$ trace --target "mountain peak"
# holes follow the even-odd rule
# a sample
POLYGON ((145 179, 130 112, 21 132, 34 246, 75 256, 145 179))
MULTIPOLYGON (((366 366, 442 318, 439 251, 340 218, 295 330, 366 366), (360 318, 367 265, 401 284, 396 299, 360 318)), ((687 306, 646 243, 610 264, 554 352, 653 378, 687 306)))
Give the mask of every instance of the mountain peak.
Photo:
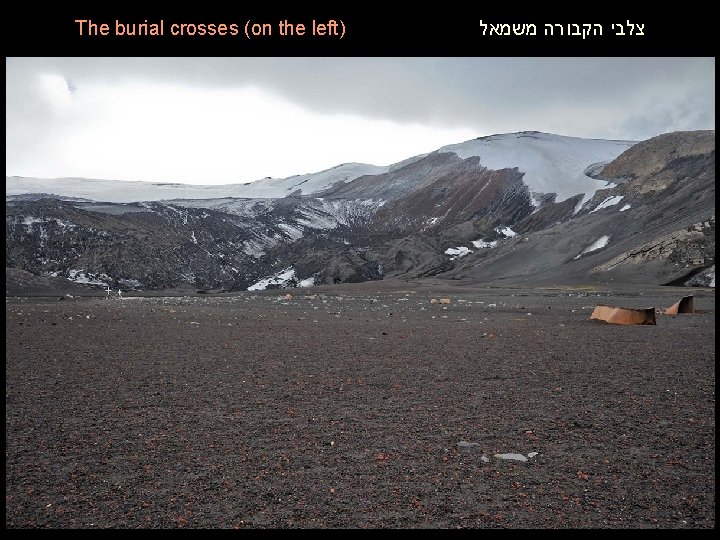
POLYGON ((481 165, 492 170, 515 169, 524 174, 523 180, 533 193, 542 194, 556 193, 556 202, 560 202, 582 193, 587 201, 598 189, 609 187, 607 182, 591 178, 585 172, 589 166, 611 161, 636 143, 632 141, 623 141, 579 138, 533 131, 524 131, 512 133, 491 135, 440 148, 437 153, 453 153, 462 159, 478 157, 481 165))

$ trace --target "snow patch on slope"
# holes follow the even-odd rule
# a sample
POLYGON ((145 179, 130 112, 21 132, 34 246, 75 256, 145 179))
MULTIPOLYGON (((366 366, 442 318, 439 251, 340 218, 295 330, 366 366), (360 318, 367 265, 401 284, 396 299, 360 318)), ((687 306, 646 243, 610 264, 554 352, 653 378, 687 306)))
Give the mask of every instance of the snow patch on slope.
POLYGON ((444 253, 448 255, 451 255, 450 260, 455 260, 456 258, 460 258, 469 254, 473 252, 470 249, 464 246, 460 246, 456 248, 448 248, 444 253))
POLYGON ((625 197, 623 196, 612 196, 605 199, 594 209, 588 213, 593 213, 604 208, 616 205, 625 197))
POLYGON ((287 236, 291 241, 295 241, 303 236, 303 230, 300 228, 294 227, 291 225, 283 223, 279 223, 278 226, 287 236))
POLYGON ((72 229, 76 227, 76 225, 70 222, 57 218, 39 218, 32 216, 24 216, 20 224, 26 226, 31 227, 36 224, 46 224, 51 222, 55 222, 59 226, 63 228, 68 228, 72 229))
POLYGON ((486 241, 482 239, 479 239, 471 242, 477 248, 492 248, 496 246, 497 245, 497 241, 486 241))
POLYGON ((314 275, 302 280, 297 279, 293 266, 290 266, 270 276, 263 279, 248 287, 248 291, 266 290, 270 286, 282 288, 307 287, 311 287, 315 285, 315 280, 316 276, 314 275))
POLYGON ((72 269, 68 271, 68 279, 76 283, 95 285, 106 285, 113 280, 104 273, 98 275, 94 275, 85 271, 85 270, 72 269))
POLYGON ((492 170, 515 168, 524 173, 523 180, 532 192, 541 193, 553 193, 557 195, 555 202, 560 202, 578 194, 583 194, 587 197, 583 203, 590 199, 597 190, 610 187, 610 182, 595 179, 586 174, 589 165, 612 160, 636 143, 632 141, 624 141, 578 138, 535 132, 520 132, 479 138, 458 144, 445 146, 438 150, 439 154, 453 152, 463 159, 478 156, 482 165, 492 170))
POLYGON ((303 288, 307 287, 311 287, 315 285, 315 277, 314 275, 310 277, 305 279, 298 282, 298 287, 303 287, 303 288))
POLYGON ((33 216, 25 216, 21 222, 22 225, 32 225, 38 223, 45 223, 46 221, 45 219, 41 218, 37 218, 33 216))
POLYGON ((573 259, 579 259, 583 255, 603 248, 607 245, 610 238, 609 236, 602 236, 597 240, 584 249, 581 253, 573 259))
POLYGON ((248 286, 248 291, 264 290, 271 285, 277 285, 284 289, 295 277, 295 269, 291 266, 275 274, 257 282, 249 287, 248 286))
POLYGON ((506 237, 513 237, 517 235, 518 234, 514 231, 508 226, 502 227, 504 226, 501 226, 494 229, 497 233, 502 234, 506 237))

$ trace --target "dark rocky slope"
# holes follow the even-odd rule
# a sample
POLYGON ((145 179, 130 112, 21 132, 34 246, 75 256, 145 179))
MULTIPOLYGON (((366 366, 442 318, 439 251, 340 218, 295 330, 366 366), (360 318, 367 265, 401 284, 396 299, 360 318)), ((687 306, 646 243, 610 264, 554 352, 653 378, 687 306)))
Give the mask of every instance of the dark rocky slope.
POLYGON ((126 204, 50 200, 26 195, 6 199, 6 267, 23 270, 38 276, 56 276, 141 289, 189 288, 241 290, 268 276, 289 268, 295 273, 288 287, 313 277, 315 285, 395 278, 411 279, 431 276, 468 283, 532 283, 609 282, 660 284, 708 283, 714 270, 715 131, 668 133, 633 146, 607 165, 588 164, 593 176, 613 183, 583 204, 581 194, 556 203, 554 194, 531 194, 518 168, 487 170, 477 156, 463 159, 451 152, 434 152, 379 175, 363 176, 320 193, 320 197, 294 195, 278 199, 215 199, 126 204), (464 254, 446 254, 447 248, 464 249, 464 254))

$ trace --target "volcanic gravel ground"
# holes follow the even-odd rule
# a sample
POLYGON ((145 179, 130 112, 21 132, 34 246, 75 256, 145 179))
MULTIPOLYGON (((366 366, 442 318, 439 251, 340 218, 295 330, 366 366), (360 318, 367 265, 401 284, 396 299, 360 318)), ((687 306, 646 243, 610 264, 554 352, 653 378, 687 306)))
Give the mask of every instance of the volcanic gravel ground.
POLYGON ((568 290, 437 292, 419 289, 374 292, 340 289, 319 294, 309 289, 236 295, 107 299, 6 298, 6 527, 156 528, 167 527, 259 528, 420 527, 651 527, 712 528, 715 524, 715 403, 714 292, 696 293, 695 307, 709 312, 673 317, 658 315, 658 326, 617 326, 587 319, 596 303, 636 307, 668 307, 688 290, 661 289, 640 294, 597 294, 568 290), (522 454, 525 462, 494 457, 504 453, 522 454), (430 302, 445 297, 452 299, 450 305, 430 302))

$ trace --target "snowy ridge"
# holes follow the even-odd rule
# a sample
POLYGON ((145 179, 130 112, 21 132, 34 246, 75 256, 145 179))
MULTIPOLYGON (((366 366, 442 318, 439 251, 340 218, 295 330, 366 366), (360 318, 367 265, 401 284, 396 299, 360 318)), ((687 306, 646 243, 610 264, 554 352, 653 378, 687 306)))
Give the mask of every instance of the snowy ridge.
POLYGON ((636 143, 632 141, 621 141, 570 137, 537 132, 520 132, 484 137, 443 147, 438 150, 439 153, 454 153, 464 160, 474 156, 480 157, 480 164, 489 169, 496 170, 507 168, 515 168, 524 173, 523 180, 532 193, 553 193, 557 195, 555 202, 560 202, 578 194, 583 194, 586 202, 599 189, 611 187, 608 182, 594 179, 587 174, 591 165, 611 161, 636 143))
POLYGON ((301 194, 306 195, 322 191, 339 182, 346 183, 362 176, 382 174, 388 171, 389 167, 357 163, 349 163, 336 166, 327 170, 315 173, 293 176, 282 179, 265 178, 252 183, 243 185, 231 196, 254 198, 277 198, 284 197, 299 190, 301 194))
POLYGON ((361 176, 385 173, 389 168, 372 165, 356 163, 349 163, 340 165, 324 171, 281 179, 268 178, 245 184, 211 185, 202 185, 77 178, 57 178, 49 179, 6 176, 6 197, 34 193, 48 193, 65 197, 80 197, 97 201, 121 203, 144 201, 157 201, 177 199, 207 199, 235 197, 240 198, 281 198, 298 191, 305 195, 321 191, 339 182, 349 182, 361 176))

